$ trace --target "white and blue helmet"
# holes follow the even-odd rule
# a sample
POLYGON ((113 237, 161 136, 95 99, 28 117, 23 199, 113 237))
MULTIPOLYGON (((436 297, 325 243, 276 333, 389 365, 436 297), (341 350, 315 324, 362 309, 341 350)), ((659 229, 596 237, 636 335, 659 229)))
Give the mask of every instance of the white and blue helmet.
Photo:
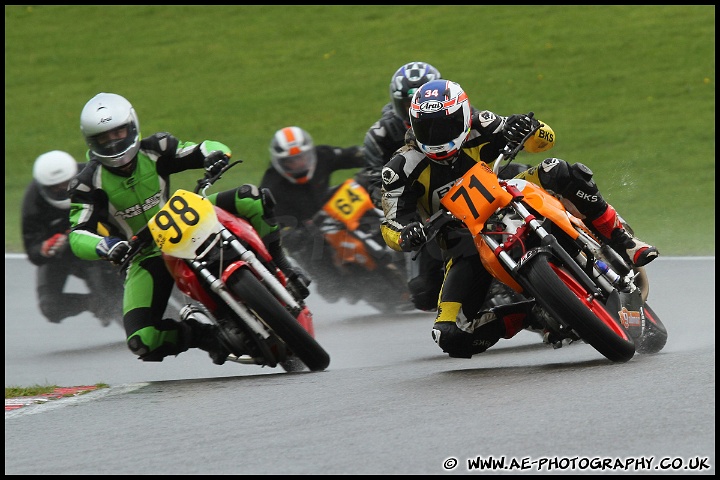
POLYGON ((441 163, 446 163, 454 158, 469 134, 471 126, 471 109, 469 100, 467 95, 459 84, 446 80, 436 80, 426 83, 416 91, 413 96, 410 108, 410 121, 417 144, 421 151, 432 160, 441 163))

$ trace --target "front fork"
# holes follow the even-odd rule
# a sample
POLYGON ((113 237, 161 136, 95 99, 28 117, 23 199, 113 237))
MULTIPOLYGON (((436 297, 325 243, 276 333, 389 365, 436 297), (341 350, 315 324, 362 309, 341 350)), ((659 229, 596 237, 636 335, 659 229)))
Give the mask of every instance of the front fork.
MULTIPOLYGON (((603 295, 595 282, 581 267, 586 265, 585 257, 580 255, 583 260, 574 259, 559 244, 555 236, 547 231, 539 220, 519 201, 514 201, 512 206, 515 210, 524 220, 525 227, 530 229, 540 238, 541 248, 535 249, 535 253, 544 250, 549 251, 565 265, 586 290, 589 296, 599 297, 603 295)), ((533 250, 527 251, 517 263, 505 249, 510 247, 493 239, 493 235, 481 233, 483 240, 494 253, 498 259, 510 273, 513 278, 526 290, 536 297, 536 293, 532 285, 525 281, 524 276, 519 274, 523 264, 534 255, 533 250)), ((596 274, 600 277, 600 272, 595 269, 596 274)))
MULTIPOLYGON (((231 233, 228 230, 224 229, 220 232, 223 251, 227 245, 231 248, 239 255, 240 259, 263 283, 289 310, 296 317, 302 311, 303 307, 288 291, 275 275, 269 271, 261 261, 260 262, 254 252, 248 249, 231 233)), ((226 281, 232 269, 225 269, 222 275, 222 280, 226 281)))
POLYGON ((194 259, 186 260, 188 264, 196 274, 201 283, 206 285, 214 293, 230 308, 238 315, 251 330, 265 340, 270 336, 264 325, 249 311, 245 305, 235 299, 231 293, 227 290, 226 281, 237 268, 249 268, 278 299, 285 304, 292 314, 297 317, 301 312, 303 308, 293 296, 289 293, 278 279, 258 259, 254 252, 248 249, 231 233, 227 230, 223 229, 218 240, 221 244, 214 247, 221 253, 218 263, 220 270, 217 275, 211 272, 206 261, 194 259), (237 255, 232 255, 239 259, 224 267, 223 253, 227 247, 232 248, 237 255))

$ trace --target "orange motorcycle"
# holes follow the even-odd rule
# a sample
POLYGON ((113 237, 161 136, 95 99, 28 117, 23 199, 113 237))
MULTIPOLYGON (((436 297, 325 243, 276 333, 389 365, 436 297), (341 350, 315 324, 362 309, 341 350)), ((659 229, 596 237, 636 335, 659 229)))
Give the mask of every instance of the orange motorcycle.
POLYGON ((469 232, 485 268, 498 280, 526 298, 535 300, 546 332, 556 348, 567 342, 583 340, 612 362, 627 362, 637 353, 656 353, 664 347, 668 333, 663 323, 647 302, 649 289, 647 276, 643 268, 634 268, 593 234, 580 219, 572 215, 560 200, 533 183, 518 179, 499 180, 498 172, 513 159, 522 148, 522 144, 514 149, 506 148, 498 157, 491 168, 481 161, 457 181, 440 201, 444 208, 429 218, 424 227, 429 240, 445 238, 455 230, 469 232))
POLYGON ((406 254, 392 250, 386 245, 380 233, 380 224, 384 213, 375 207, 367 190, 353 177, 329 191, 327 201, 311 220, 283 237, 283 241, 293 260, 309 273, 317 287, 319 294, 327 301, 333 302, 342 298, 352 304, 362 300, 382 312, 393 312, 412 309, 407 284, 406 254))

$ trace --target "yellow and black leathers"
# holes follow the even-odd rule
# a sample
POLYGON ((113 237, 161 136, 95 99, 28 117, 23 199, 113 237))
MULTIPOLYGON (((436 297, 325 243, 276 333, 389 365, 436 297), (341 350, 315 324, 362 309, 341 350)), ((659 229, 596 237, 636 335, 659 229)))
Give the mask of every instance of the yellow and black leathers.
MULTIPOLYGON (((506 118, 486 110, 473 113, 470 133, 458 155, 450 161, 441 163, 429 159, 413 144, 409 143, 397 151, 395 156, 384 167, 382 173, 382 202, 385 218, 381 228, 384 239, 391 248, 402 251, 398 243, 400 232, 405 225, 414 220, 417 213, 423 221, 440 209, 440 199, 460 177, 479 161, 492 164, 506 144, 502 132, 506 118)), ((526 142, 524 150, 531 153, 546 151, 553 147, 555 134, 550 127, 545 125, 526 142)), ((527 175, 530 181, 540 173, 536 172, 533 176, 527 175)), ((537 171, 537 166, 530 170, 537 171)))
MULTIPOLYGON (((478 162, 492 164, 507 143, 502 133, 506 118, 485 110, 473 114, 470 134, 456 157, 446 162, 438 162, 428 159, 412 142, 401 148, 382 170, 382 202, 385 218, 381 226, 383 238, 390 247, 400 251, 399 238, 404 226, 420 217, 425 220, 441 208, 440 200, 459 178, 478 162)), ((483 266, 469 236, 461 242, 469 242, 467 248, 458 247, 451 251, 444 249, 445 277, 439 297, 437 312, 433 329, 433 337, 441 348, 452 357, 468 358, 484 351, 502 338, 510 338, 522 329, 530 312, 530 307, 527 302, 514 306, 503 306, 484 313, 480 311, 492 279, 483 266)), ((516 175, 572 199, 579 211, 591 219, 600 215, 607 207, 592 179, 592 172, 582 164, 569 165, 563 160, 548 158, 538 165, 516 175)), ((550 126, 544 125, 525 143, 524 150, 531 153, 546 151, 554 146, 555 136, 550 126)))

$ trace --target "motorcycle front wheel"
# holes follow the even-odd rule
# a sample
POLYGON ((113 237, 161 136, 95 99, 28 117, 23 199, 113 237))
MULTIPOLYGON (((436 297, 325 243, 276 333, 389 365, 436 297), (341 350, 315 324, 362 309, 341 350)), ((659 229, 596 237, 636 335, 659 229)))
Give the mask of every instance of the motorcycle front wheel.
POLYGON ((605 357, 614 362, 627 362, 635 355, 635 342, 619 322, 616 312, 611 312, 602 302, 588 294, 583 286, 563 267, 551 261, 549 254, 540 254, 529 260, 524 271, 528 282, 532 285, 536 293, 536 301, 557 317, 562 323, 571 327, 584 341, 592 346, 605 357))
POLYGON ((233 296, 255 312, 260 319, 264 322, 311 371, 319 371, 327 368, 330 361, 329 355, 324 349, 257 278, 253 273, 245 268, 240 268, 227 280, 227 287, 233 296))

